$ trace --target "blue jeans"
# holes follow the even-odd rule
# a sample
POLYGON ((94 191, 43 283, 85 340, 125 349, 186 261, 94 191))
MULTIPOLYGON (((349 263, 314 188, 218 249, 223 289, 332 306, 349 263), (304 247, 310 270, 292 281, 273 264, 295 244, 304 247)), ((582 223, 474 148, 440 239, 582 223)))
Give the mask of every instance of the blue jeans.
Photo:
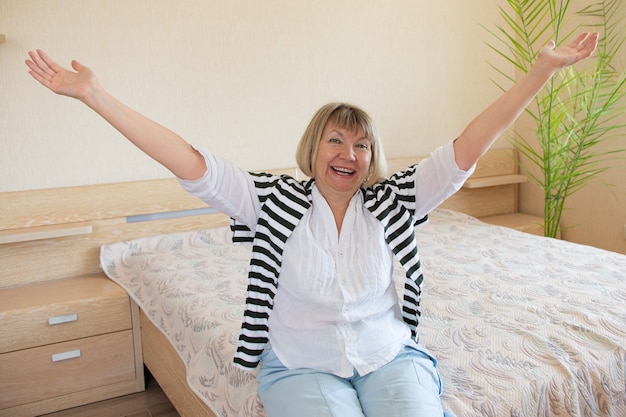
POLYGON ((436 360, 423 352, 407 345, 390 363, 362 377, 357 374, 347 378, 339 377, 327 372, 310 369, 286 369, 268 345, 261 358, 261 366, 257 378, 259 385, 258 392, 268 417, 286 417, 290 416, 309 417, 431 417, 444 416, 440 398, 442 386, 436 367, 436 360))

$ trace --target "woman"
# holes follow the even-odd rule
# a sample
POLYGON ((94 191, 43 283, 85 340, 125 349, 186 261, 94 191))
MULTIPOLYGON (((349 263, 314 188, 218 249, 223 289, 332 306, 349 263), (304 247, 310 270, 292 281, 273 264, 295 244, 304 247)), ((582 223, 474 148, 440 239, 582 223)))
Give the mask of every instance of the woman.
POLYGON ((268 416, 442 416, 441 385, 434 357, 417 343, 422 276, 413 227, 425 219, 428 213, 462 186, 478 159, 516 119, 546 82, 560 69, 590 56, 597 46, 598 34, 583 33, 572 44, 555 51, 553 42, 542 50, 534 66, 520 81, 472 121, 457 139, 436 150, 427 160, 385 180, 382 145, 370 117, 358 107, 336 102, 322 107, 312 119, 298 146, 297 159, 300 169, 313 179, 299 182, 292 178, 248 173, 206 151, 194 148, 181 137, 123 105, 103 89, 90 69, 73 60, 74 73, 59 66, 42 51, 30 52, 30 75, 53 92, 78 99, 98 113, 140 149, 172 171, 185 189, 233 218, 233 241, 254 243, 250 265, 246 306, 235 364, 250 370, 258 366, 259 394, 268 416), (398 301, 392 277, 393 256, 398 258, 406 272, 403 300, 398 301))

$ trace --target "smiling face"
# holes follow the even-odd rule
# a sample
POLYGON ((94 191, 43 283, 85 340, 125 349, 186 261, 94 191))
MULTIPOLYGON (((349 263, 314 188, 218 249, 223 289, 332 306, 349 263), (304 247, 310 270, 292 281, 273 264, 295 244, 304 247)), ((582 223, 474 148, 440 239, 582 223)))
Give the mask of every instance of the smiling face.
POLYGON ((328 122, 322 133, 312 168, 317 187, 321 193, 327 200, 340 201, 348 201, 364 183, 369 173, 372 154, 372 144, 370 140, 364 133, 362 128, 358 127, 355 132, 338 126, 332 122, 328 122))
POLYGON ((384 154, 379 136, 370 116, 360 108, 346 103, 337 102, 324 105, 315 114, 309 123, 298 144, 296 155, 297 166, 306 177, 315 178, 317 186, 328 202, 332 197, 339 204, 349 201, 360 187, 370 187, 384 179, 387 171, 384 154))

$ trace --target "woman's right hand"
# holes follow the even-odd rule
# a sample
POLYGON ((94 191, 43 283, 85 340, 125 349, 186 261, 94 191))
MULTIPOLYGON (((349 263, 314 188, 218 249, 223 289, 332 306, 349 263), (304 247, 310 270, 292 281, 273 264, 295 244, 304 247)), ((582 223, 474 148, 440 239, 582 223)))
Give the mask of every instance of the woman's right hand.
POLYGON ((74 60, 71 64, 75 72, 66 69, 57 64, 46 53, 41 50, 36 50, 36 52, 29 51, 30 60, 26 60, 26 64, 30 69, 29 73, 33 78, 46 87, 57 94, 68 96, 84 101, 89 94, 96 88, 98 84, 94 73, 87 67, 74 60))
POLYGON ((101 116, 136 146, 144 152, 167 168, 179 178, 193 180, 201 177, 206 171, 207 167, 203 156, 190 145, 179 135, 137 112, 120 102, 101 87, 92 71, 75 60, 71 64, 74 71, 66 69, 58 65, 41 50, 34 52, 29 52, 30 60, 26 60, 30 75, 41 84, 57 94, 75 98, 81 101, 101 116))

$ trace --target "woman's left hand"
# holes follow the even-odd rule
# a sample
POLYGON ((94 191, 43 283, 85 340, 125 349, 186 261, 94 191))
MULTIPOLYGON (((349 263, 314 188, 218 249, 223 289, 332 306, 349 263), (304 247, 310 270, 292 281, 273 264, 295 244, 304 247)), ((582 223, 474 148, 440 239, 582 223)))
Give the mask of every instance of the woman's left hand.
POLYGON ((568 45, 554 49, 555 45, 554 41, 550 41, 550 43, 541 49, 539 53, 537 63, 545 63, 551 66, 556 71, 567 66, 574 64, 592 55, 598 45, 599 33, 594 33, 584 32, 576 39, 568 45))

